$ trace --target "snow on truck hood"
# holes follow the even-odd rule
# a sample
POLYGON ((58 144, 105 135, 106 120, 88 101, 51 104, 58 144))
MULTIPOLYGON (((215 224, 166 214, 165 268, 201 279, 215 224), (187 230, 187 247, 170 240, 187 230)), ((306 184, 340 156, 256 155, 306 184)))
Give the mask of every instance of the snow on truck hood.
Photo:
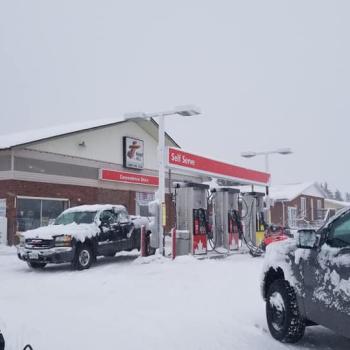
POLYGON ((272 243, 266 247, 266 252, 264 260, 264 271, 267 271, 270 267, 277 268, 279 267, 281 262, 287 262, 289 258, 288 259, 288 254, 296 250, 297 248, 296 240, 290 237, 289 239, 277 242, 272 243))
POLYGON ((61 235, 70 235, 76 239, 83 242, 87 238, 95 236, 99 231, 97 226, 95 223, 87 224, 80 224, 73 223, 65 225, 50 225, 32 230, 27 231, 21 234, 27 239, 39 238, 42 239, 53 239, 53 237, 61 235))

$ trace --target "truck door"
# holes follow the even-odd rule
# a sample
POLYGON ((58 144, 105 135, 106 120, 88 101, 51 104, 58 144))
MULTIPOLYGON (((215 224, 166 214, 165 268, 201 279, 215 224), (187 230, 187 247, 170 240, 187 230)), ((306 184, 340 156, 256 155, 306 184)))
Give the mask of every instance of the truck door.
POLYGON ((101 221, 100 229, 100 233, 98 237, 98 246, 99 254, 104 255, 109 253, 109 251, 113 251, 114 247, 114 243, 116 235, 116 231, 117 217, 113 211, 109 210, 106 210, 100 213, 100 223, 101 221))
POLYGON ((124 210, 119 210, 117 216, 118 223, 120 226, 120 231, 123 239, 128 238, 130 238, 130 236, 132 229, 133 225, 130 219, 128 213, 124 210))
POLYGON ((350 333, 350 215, 348 214, 334 222, 328 229, 326 241, 319 250, 312 250, 308 265, 305 263, 305 281, 306 291, 305 310, 310 319, 328 327, 341 334, 348 336, 350 333))

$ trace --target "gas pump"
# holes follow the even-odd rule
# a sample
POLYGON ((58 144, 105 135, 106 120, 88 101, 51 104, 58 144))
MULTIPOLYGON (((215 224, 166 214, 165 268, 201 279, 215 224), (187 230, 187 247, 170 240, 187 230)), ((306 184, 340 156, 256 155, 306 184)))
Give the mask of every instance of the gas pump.
POLYGON ((244 224, 246 237, 249 236, 250 240, 254 246, 260 246, 260 245, 264 238, 266 224, 264 208, 264 198, 265 194, 258 192, 248 192, 243 194, 243 201, 245 204, 244 224))
POLYGON ((207 239, 209 232, 208 218, 207 201, 207 194, 209 187, 208 185, 186 182, 174 183, 175 189, 176 223, 176 256, 189 254, 198 255, 207 253, 207 239))
POLYGON ((213 197, 214 219, 214 249, 221 247, 225 248, 227 250, 235 250, 239 248, 239 237, 240 219, 238 203, 239 195, 240 190, 224 187, 212 189, 213 197))

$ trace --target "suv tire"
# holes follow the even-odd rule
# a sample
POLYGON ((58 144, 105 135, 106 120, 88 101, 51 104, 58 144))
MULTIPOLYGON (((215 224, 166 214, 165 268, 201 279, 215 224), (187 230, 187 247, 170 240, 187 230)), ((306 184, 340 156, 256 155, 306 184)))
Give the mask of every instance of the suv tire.
POLYGON ((299 341, 303 337, 305 330, 305 322, 300 315, 294 288, 285 280, 277 280, 272 283, 267 292, 266 305, 266 313, 268 326, 271 334, 276 340, 287 343, 294 343, 299 341))
POLYGON ((90 268, 90 267, 93 262, 95 258, 92 250, 90 246, 86 244, 79 244, 76 249, 75 255, 72 264, 73 268, 77 270, 82 270, 90 268))
POLYGON ((46 263, 31 261, 27 261, 27 263, 30 268, 37 269, 42 269, 47 265, 46 263))

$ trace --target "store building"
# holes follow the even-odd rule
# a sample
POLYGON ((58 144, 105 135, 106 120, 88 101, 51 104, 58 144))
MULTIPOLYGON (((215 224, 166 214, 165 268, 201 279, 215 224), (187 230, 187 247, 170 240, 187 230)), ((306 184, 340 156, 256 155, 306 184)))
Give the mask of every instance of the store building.
MULTIPOLYGON (((0 243, 16 244, 16 233, 48 224, 64 209, 75 205, 98 203, 122 204, 126 206, 130 214, 148 215, 148 202, 154 199, 158 184, 158 163, 157 159, 158 125, 154 120, 125 121, 121 120, 99 120, 13 134, 0 137, 0 243)), ((167 230, 174 224, 174 214, 169 193, 172 181, 201 181, 206 179, 196 175, 187 175, 175 169, 166 176, 167 198, 167 230)), ((170 136, 166 134, 166 146, 180 147, 170 136)))

